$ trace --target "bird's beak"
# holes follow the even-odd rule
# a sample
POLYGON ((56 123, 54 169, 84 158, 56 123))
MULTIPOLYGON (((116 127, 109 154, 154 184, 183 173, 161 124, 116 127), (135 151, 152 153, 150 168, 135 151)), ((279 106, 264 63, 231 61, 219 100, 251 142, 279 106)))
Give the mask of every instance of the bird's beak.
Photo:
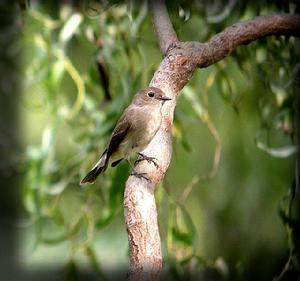
POLYGON ((171 98, 164 96, 162 97, 157 97, 158 100, 166 101, 173 100, 171 98))

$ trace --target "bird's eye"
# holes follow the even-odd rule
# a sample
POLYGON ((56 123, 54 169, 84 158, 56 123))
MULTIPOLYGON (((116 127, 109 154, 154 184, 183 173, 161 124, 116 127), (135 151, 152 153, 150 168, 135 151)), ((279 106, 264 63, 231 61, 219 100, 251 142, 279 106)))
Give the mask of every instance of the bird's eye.
POLYGON ((152 98, 153 96, 154 98, 155 93, 151 91, 152 92, 148 92, 148 96, 152 98))

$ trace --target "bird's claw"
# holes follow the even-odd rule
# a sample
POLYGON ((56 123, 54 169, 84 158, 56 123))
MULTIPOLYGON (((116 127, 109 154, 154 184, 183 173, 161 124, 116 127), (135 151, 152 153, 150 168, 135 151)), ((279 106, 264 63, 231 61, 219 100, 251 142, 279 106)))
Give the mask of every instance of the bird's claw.
POLYGON ((156 162, 155 160, 158 160, 154 157, 149 157, 144 154, 140 153, 138 153, 139 157, 140 158, 136 160, 135 163, 135 164, 140 162, 143 161, 147 161, 149 163, 153 163, 157 169, 159 166, 156 162))

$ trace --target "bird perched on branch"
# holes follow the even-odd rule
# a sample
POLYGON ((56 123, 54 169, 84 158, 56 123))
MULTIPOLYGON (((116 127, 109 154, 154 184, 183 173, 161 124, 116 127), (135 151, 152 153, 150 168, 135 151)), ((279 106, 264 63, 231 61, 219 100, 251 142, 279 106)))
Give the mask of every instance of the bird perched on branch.
MULTIPOLYGON (((109 143, 99 160, 89 173, 81 180, 81 184, 90 183, 94 183, 100 173, 106 170, 107 167, 110 163, 113 168, 125 158, 130 164, 129 157, 134 153, 139 153, 140 157, 139 161, 146 160, 151 161, 156 165, 153 157, 148 157, 140 152, 144 150, 151 141, 161 126, 162 118, 162 107, 165 102, 172 99, 167 97, 162 90, 154 87, 148 87, 147 89, 141 90, 135 95, 131 104, 126 108, 118 121, 110 139, 109 143)), ((144 172, 139 174, 133 170, 132 176, 133 175, 147 179, 144 172)))

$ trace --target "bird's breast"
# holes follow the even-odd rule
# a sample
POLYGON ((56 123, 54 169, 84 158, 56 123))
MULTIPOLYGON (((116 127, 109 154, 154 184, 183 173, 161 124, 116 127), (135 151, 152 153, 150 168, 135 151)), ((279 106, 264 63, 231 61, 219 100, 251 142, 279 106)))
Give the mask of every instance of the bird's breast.
POLYGON ((151 141, 159 129, 161 125, 161 114, 160 110, 150 110, 144 109, 146 110, 142 113, 141 113, 137 120, 136 124, 133 129, 132 134, 135 136, 131 139, 134 140, 131 147, 137 152, 139 152, 143 150, 151 141))

